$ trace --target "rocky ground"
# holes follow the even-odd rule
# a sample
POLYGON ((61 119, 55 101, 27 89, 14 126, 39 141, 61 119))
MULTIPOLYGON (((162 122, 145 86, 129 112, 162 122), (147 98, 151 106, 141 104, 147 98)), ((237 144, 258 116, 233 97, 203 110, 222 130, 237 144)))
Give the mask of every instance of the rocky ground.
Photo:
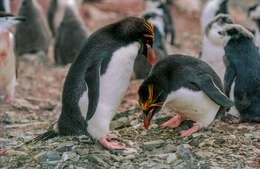
MULTIPOLYGON (((50 49, 50 55, 45 58, 38 58, 29 56, 20 61, 18 83, 16 87, 16 93, 17 103, 11 105, 0 101, 0 150, 9 149, 6 153, 0 156, 0 168, 55 168, 59 169, 108 168, 132 168, 157 169, 164 168, 185 169, 198 168, 209 169, 228 168, 233 169, 246 168, 251 169, 260 167, 260 124, 253 123, 231 124, 216 120, 208 129, 203 129, 189 137, 181 137, 179 132, 192 126, 192 121, 184 122, 181 126, 175 129, 163 129, 159 126, 172 116, 166 109, 154 119, 149 130, 144 130, 141 112, 138 108, 136 92, 141 81, 132 81, 126 95, 119 108, 116 116, 111 123, 111 132, 121 136, 115 140, 129 148, 129 151, 113 151, 105 149, 98 143, 93 142, 87 136, 71 137, 59 137, 43 142, 22 146, 15 150, 10 148, 21 144, 44 132, 58 119, 61 108, 61 95, 64 79, 69 67, 58 67, 53 64, 52 49, 50 49)), ((171 8, 177 34, 176 46, 167 45, 170 53, 184 53, 197 56, 200 48, 200 38, 199 11, 195 8, 186 8, 185 1, 178 0, 171 8)), ((129 15, 139 15, 143 9, 143 4, 136 0, 125 0, 123 5, 117 0, 110 0, 100 4, 85 4, 81 9, 90 33, 101 26, 129 15)), ((246 18, 244 7, 239 9, 233 1, 235 7, 231 11, 236 21, 250 26, 250 22, 246 18)))

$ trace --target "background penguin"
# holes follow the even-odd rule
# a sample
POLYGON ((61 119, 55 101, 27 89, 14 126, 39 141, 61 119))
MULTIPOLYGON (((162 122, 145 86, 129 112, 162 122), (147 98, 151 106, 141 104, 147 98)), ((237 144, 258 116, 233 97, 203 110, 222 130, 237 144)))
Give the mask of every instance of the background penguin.
POLYGON ((82 21, 79 15, 77 12, 68 6, 65 10, 64 16, 62 21, 58 28, 56 38, 55 36, 54 54, 55 62, 56 64, 65 65, 72 62, 77 55, 87 37, 87 34, 82 21))
POLYGON ((142 52, 149 60, 151 64, 155 64, 155 57, 152 50, 152 46, 154 35, 153 26, 142 18, 132 17, 128 17, 122 20, 104 27, 91 34, 85 43, 79 54, 72 64, 67 75, 64 85, 62 100, 62 111, 57 124, 54 130, 47 132, 35 139, 35 141, 46 139, 59 135, 71 135, 90 134, 92 138, 96 139, 107 148, 116 149, 125 149, 116 143, 112 143, 107 140, 116 136, 109 133, 109 125, 127 89, 130 82, 130 77, 133 70, 134 61, 139 52, 142 52))
POLYGON ((0 0, 0 11, 4 11, 8 13, 10 13, 11 12, 10 7, 10 1, 8 0, 0 0))
MULTIPOLYGON (((164 40, 163 40, 165 35, 164 28, 165 26, 162 10, 155 10, 152 12, 150 12, 143 14, 142 18, 143 17, 149 22, 153 24, 154 28, 154 32, 155 36, 153 46, 154 51, 157 58, 157 60, 159 60, 167 56, 167 53, 166 48, 164 44, 164 40)), ((135 78, 138 79, 142 79, 147 77, 152 67, 150 63, 147 60, 142 54, 141 54, 137 56, 137 57, 134 64, 134 70, 135 78)))
POLYGON ((145 0, 145 10, 144 14, 151 13, 162 13, 162 15, 164 23, 164 36, 167 40, 169 35, 170 37, 170 44, 173 45, 174 45, 175 33, 174 25, 173 21, 172 16, 169 9, 168 8, 165 3, 164 3, 160 0, 145 0))
POLYGON ((260 5, 255 5, 251 6, 248 10, 248 15, 251 20, 252 18, 252 20, 254 23, 254 28, 253 28, 255 35, 255 42, 258 47, 260 47, 260 5))
POLYGON ((48 28, 46 24, 45 18, 43 15, 41 10, 36 1, 37 0, 23 0, 19 9, 18 14, 20 16, 24 16, 28 19, 26 23, 21 23, 17 25, 15 33, 15 53, 17 57, 18 57, 24 54, 29 54, 42 53, 43 51, 43 55, 47 55, 50 42, 50 33, 48 28))
MULTIPOLYGON (((53 37, 55 37, 56 32, 60 24, 64 18, 64 15, 65 9, 69 7, 70 8, 75 12, 79 10, 78 7, 76 0, 50 0, 47 12, 47 19, 49 27, 51 31, 53 37)), ((78 3, 80 3, 79 1, 78 3)))
POLYGON ((228 0, 208 0, 204 8, 203 9, 201 17, 201 33, 203 34, 205 30, 207 25, 213 20, 213 18, 219 14, 228 14, 228 8, 227 6, 228 0))
POLYGON ((222 29, 223 27, 224 26, 228 24, 233 24, 233 22, 229 16, 228 15, 220 14, 214 18, 207 26, 204 32, 203 37, 202 48, 201 55, 201 59, 209 64, 214 69, 221 79, 223 83, 225 71, 224 59, 223 61, 224 53, 224 49, 213 43, 208 39, 210 34, 218 36, 217 35, 218 30, 222 29))
POLYGON ((225 51, 226 66, 226 71, 225 75, 224 82, 225 93, 232 98, 234 97, 236 109, 239 111, 240 115, 242 121, 251 121, 260 122, 260 101, 259 103, 260 95, 259 91, 260 87, 260 81, 259 83, 260 75, 260 56, 257 48, 254 42, 254 38, 252 34, 245 28, 240 25, 232 24, 234 25, 226 25, 223 30, 218 32, 218 40, 215 36, 213 42, 217 45, 221 46, 225 51), (234 85, 234 91, 231 90, 231 85, 234 85))
POLYGON ((162 125, 163 128, 168 126, 172 128, 178 127, 183 120, 188 119, 196 122, 192 128, 181 132, 181 136, 187 136, 197 131, 201 128, 206 127, 212 123, 217 113, 224 114, 225 108, 229 108, 234 104, 224 95, 221 80, 210 66, 204 62, 191 56, 179 55, 170 55, 169 57, 157 62, 149 76, 141 85, 138 91, 139 103, 145 116, 144 119, 144 126, 146 129, 149 127, 150 121, 155 114, 159 112, 164 105, 166 106, 179 115, 174 117, 162 125))
POLYGON ((16 80, 16 73, 17 75, 16 68, 16 62, 14 52, 13 35, 10 31, 11 27, 16 24, 20 21, 24 21, 26 19, 23 17, 15 17, 8 13, 4 13, 2 10, 0 13, 0 95, 5 95, 4 100, 7 102, 12 102, 14 101, 14 97, 16 80))

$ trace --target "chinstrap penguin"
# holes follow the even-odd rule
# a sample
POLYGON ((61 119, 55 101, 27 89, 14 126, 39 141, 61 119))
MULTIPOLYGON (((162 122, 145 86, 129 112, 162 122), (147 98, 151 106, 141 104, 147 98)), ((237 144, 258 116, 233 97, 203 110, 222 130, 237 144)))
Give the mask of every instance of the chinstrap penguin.
POLYGON ((18 16, 25 16, 27 19, 26 23, 21 23, 17 25, 15 33, 15 51, 16 57, 23 56, 21 55, 28 54, 35 54, 42 53, 45 57, 48 53, 49 46, 50 42, 50 32, 46 22, 45 18, 42 13, 42 11, 36 0, 23 0, 20 7, 18 12, 18 16))
POLYGON ((80 17, 74 9, 67 6, 64 13, 63 19, 58 28, 55 38, 54 51, 54 55, 55 63, 61 65, 65 65, 71 63, 77 55, 82 47, 87 37, 87 33, 84 26, 83 22, 82 22, 80 17))
POLYGON ((201 16, 201 33, 203 34, 205 30, 207 25, 213 20, 213 18, 219 14, 228 14, 228 8, 227 3, 228 5, 228 0, 208 0, 203 9, 201 16))
MULTIPOLYGON (((154 10, 156 11, 145 13, 141 16, 146 19, 149 22, 153 24, 154 28, 154 33, 155 37, 154 38, 153 47, 157 60, 159 60, 167 56, 167 53, 166 48, 164 44, 164 38, 165 34, 164 30, 165 24, 163 20, 164 20, 162 10, 154 10)), ((147 77, 152 67, 151 65, 146 58, 146 57, 141 54, 137 56, 137 57, 134 64, 134 70, 135 78, 138 79, 142 79, 147 77)))
POLYGON ((254 35, 241 25, 234 24, 232 25, 227 25, 221 30, 218 33, 219 35, 217 40, 214 36, 214 44, 221 46, 225 50, 226 70, 224 80, 224 86, 225 92, 227 96, 234 97, 235 107, 239 112, 241 121, 256 122, 260 122, 260 101, 259 103, 260 95, 260 68, 260 56, 257 48, 254 42, 254 35), (231 86, 235 86, 234 87, 233 91, 231 86))
POLYGON ((147 79, 145 79, 138 90, 139 102, 144 114, 144 127, 147 129, 153 116, 161 110, 163 106, 166 106, 178 114, 174 117, 162 125, 163 128, 168 126, 172 128, 176 128, 186 119, 192 120, 196 122, 192 128, 181 132, 181 136, 187 136, 197 131, 201 128, 206 127, 213 122, 217 113, 223 117, 226 109, 231 107, 233 104, 224 94, 222 84, 220 79, 212 68, 206 63, 196 58, 189 56, 175 54, 177 55, 171 55, 157 63, 152 70, 147 79))
POLYGON ((227 15, 223 14, 219 14, 207 25, 205 30, 203 34, 202 48, 201 55, 201 60, 202 60, 208 63, 214 69, 221 79, 223 84, 223 82, 225 71, 225 67, 223 59, 224 55, 224 49, 213 43, 209 40, 209 36, 213 37, 212 38, 213 41, 215 35, 217 39, 218 37, 218 30, 222 29, 223 27, 224 26, 228 24, 233 24, 233 22, 231 18, 227 15))
POLYGON ((20 22, 25 21, 25 17, 16 17, 11 14, 4 12, 9 10, 5 10, 5 11, 0 11, 0 95, 4 95, 4 100, 7 102, 14 102, 14 97, 16 81, 17 73, 17 68, 16 59, 14 53, 14 48, 13 35, 11 31, 11 28, 16 24, 20 22))
POLYGON ((36 141, 53 137, 57 135, 77 135, 88 134, 93 138, 98 140, 104 147, 112 149, 125 149, 117 143, 109 142, 107 139, 116 137, 116 135, 108 134, 109 130, 109 125, 127 89, 130 82, 130 77, 133 70, 133 66, 135 59, 139 52, 142 52, 149 60, 151 64, 155 64, 155 57, 152 48, 153 40, 154 36, 153 25, 142 18, 132 17, 128 17, 117 22, 101 28, 89 36, 79 54, 72 64, 67 75, 64 85, 62 97, 62 111, 54 130, 47 132, 35 139, 36 141))

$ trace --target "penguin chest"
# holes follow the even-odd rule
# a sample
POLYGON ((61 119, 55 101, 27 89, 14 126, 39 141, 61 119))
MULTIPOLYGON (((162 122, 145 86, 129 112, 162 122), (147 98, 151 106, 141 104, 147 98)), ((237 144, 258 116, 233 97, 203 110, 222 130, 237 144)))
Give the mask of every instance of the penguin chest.
POLYGON ((1 32, 0 35, 0 93, 4 92, 7 88, 8 89, 15 84, 12 83, 15 83, 15 58, 13 50, 12 38, 12 34, 8 32, 1 32))
POLYGON ((177 90, 170 93, 167 98, 166 102, 166 106, 176 113, 180 114, 183 117, 187 119, 192 120, 198 123, 201 127, 205 127, 209 125, 214 119, 218 111, 220 106, 218 105, 214 102, 202 91, 193 91, 189 89, 185 88, 181 88, 177 90))

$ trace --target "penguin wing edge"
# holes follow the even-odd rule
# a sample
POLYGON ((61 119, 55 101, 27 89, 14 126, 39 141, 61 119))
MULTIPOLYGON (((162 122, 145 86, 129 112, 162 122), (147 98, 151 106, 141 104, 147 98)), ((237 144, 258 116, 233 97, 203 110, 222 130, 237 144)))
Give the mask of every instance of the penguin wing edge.
POLYGON ((229 100, 229 99, 216 85, 213 81, 211 77, 208 75, 203 75, 196 79, 195 82, 200 89, 206 93, 208 97, 209 97, 217 104, 226 108, 232 107, 233 106, 233 102, 229 100))

